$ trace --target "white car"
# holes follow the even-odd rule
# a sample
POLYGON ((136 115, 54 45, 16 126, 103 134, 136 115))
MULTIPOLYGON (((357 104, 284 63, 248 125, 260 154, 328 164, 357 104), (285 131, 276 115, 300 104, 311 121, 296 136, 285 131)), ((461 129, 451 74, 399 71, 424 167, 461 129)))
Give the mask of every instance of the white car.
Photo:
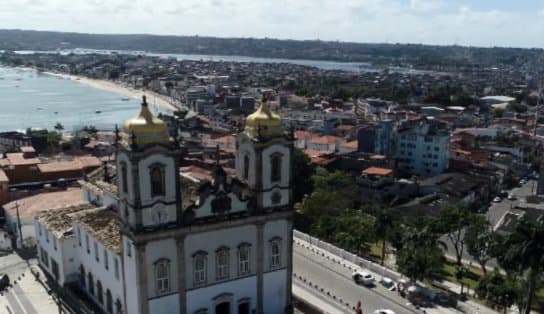
POLYGON ((396 286, 395 282, 391 279, 387 277, 383 277, 380 281, 381 285, 385 287, 386 288, 391 291, 395 291, 396 290, 396 286))
POLYGON ((365 271, 357 271, 352 274, 353 281, 354 280, 357 284, 361 284, 367 286, 373 286, 375 281, 374 276, 369 273, 365 271))
POLYGON ((502 201, 502 199, 498 196, 494 198, 493 201, 493 202, 498 203, 502 201))
POLYGON ((379 309, 375 311, 374 310, 373 314, 394 314, 396 313, 392 310, 388 309, 379 309))
POLYGON ((515 194, 511 193, 510 193, 507 198, 509 199, 507 200, 516 200, 516 198, 515 194))

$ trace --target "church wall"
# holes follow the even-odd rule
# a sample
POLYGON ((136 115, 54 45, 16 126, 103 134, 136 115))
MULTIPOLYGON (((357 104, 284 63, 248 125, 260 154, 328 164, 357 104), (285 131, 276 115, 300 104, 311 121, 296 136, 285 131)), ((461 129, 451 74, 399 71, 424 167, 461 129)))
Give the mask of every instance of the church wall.
POLYGON ((136 264, 136 254, 135 249, 132 243, 127 237, 123 236, 122 238, 123 252, 124 255, 122 260, 123 262, 123 275, 125 279, 125 285, 126 289, 125 293, 126 309, 126 313, 139 313, 138 308, 139 304, 138 293, 137 277, 136 264), (127 249, 127 243, 130 243, 130 249, 127 249), (129 250, 131 253, 129 257, 128 254, 129 250))
POLYGON ((167 202, 175 201, 176 191, 172 187, 176 186, 175 181, 176 176, 173 170, 175 168, 173 158, 160 155, 152 155, 140 161, 139 166, 139 172, 140 194, 142 205, 145 206, 154 202, 157 197, 153 198, 151 195, 150 166, 156 163, 164 166, 165 172, 165 196, 160 198, 167 202))
POLYGON ((277 237, 281 238, 281 268, 286 267, 287 263, 287 253, 288 241, 292 241, 289 236, 291 235, 288 231, 288 224, 289 224, 287 220, 278 220, 274 221, 270 221, 265 224, 264 229, 263 242, 264 240, 264 271, 266 272, 272 270, 270 269, 271 251, 270 240, 277 237))
POLYGON ((178 293, 174 293, 169 295, 149 300, 148 305, 149 313, 156 314, 174 314, 179 313, 180 306, 179 301, 179 297, 178 293))
MULTIPOLYGON (((238 301, 247 298, 249 299, 251 312, 256 309, 257 295, 257 278, 252 276, 219 284, 198 289, 187 292, 187 313, 191 314, 200 309, 204 308, 208 309, 208 313, 215 313, 215 309, 216 303, 226 300, 230 301, 230 313, 238 313, 237 305, 238 301), (225 293, 233 294, 228 297, 219 297, 225 293), (214 301, 217 296, 218 298, 214 301)), ((279 312, 274 311, 266 313, 283 313, 283 311, 279 312)))
POLYGON ((263 150, 262 155, 263 160, 262 164, 263 184, 263 189, 266 190, 271 188, 276 185, 283 187, 289 186, 290 157, 290 149, 283 145, 273 145, 263 150), (281 170, 281 180, 278 182, 271 182, 271 156, 276 153, 280 153, 284 156, 282 157, 281 170))
MULTIPOLYGON (((147 279, 148 297, 150 298, 158 296, 155 279, 155 263, 161 259, 167 259, 170 263, 170 293, 178 292, 178 282, 176 278, 178 274, 178 266, 176 242, 173 238, 165 239, 165 240, 149 242, 146 246, 146 257, 147 279)), ((169 300, 163 298, 154 302, 154 304, 161 304, 169 300)), ((150 313, 154 313, 152 310, 150 313)))
POLYGON ((229 281, 238 277, 238 246, 245 242, 251 244, 250 257, 250 274, 244 276, 254 275, 256 272, 257 229, 255 225, 247 225, 239 227, 203 233, 193 234, 187 236, 185 242, 186 270, 186 286, 188 290, 194 287, 193 278, 193 255, 198 251, 203 251, 207 253, 207 281, 206 285, 213 284, 216 280, 216 260, 215 251, 220 247, 225 246, 229 248, 229 281))
MULTIPOLYGON (((120 165, 123 161, 127 166, 127 183, 128 181, 127 189, 128 193, 127 198, 129 199, 133 199, 134 197, 134 192, 133 185, 129 182, 133 182, 132 171, 131 163, 127 156, 125 154, 121 153, 116 155, 117 163, 117 169, 121 169, 120 165)), ((122 178, 122 176, 121 175, 117 175, 117 185, 119 188, 119 193, 121 194, 123 193, 121 188, 122 184, 121 182, 122 178)))
POLYGON ((237 157, 235 161, 236 165, 236 172, 239 179, 244 180, 243 176, 244 172, 244 156, 247 154, 249 157, 250 165, 249 163, 248 180, 248 184, 251 186, 255 185, 256 181, 256 176, 254 169, 256 169, 256 164, 255 166, 256 160, 255 155, 256 155, 250 142, 240 143, 238 148, 237 157))
POLYGON ((292 289, 289 287, 287 287, 287 269, 282 269, 277 271, 265 273, 263 277, 264 277, 264 284, 263 299, 264 303, 263 305, 264 313, 283 313, 285 309, 287 299, 286 294, 287 293, 286 289, 292 289))

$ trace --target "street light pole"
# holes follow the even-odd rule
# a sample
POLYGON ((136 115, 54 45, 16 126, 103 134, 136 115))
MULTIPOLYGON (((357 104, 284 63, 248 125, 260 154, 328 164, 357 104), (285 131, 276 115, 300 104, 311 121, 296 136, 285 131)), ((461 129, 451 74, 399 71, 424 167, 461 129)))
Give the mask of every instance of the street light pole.
POLYGON ((24 248, 23 237, 21 224, 19 210, 19 204, 16 200, 15 204, 17 219, 18 228, 20 240, 21 242, 21 248, 24 248))

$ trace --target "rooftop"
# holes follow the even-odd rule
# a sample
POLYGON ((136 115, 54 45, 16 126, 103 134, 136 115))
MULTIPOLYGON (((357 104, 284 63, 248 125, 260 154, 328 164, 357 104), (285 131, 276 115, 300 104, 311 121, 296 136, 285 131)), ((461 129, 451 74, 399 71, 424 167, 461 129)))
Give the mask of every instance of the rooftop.
POLYGON ((74 234, 71 232, 73 219, 71 214, 81 211, 90 209, 95 207, 95 205, 89 204, 82 204, 80 205, 70 206, 52 211, 45 211, 38 216, 37 219, 47 230, 54 234, 57 238, 66 237, 74 234))
POLYGON ((16 206, 18 203, 19 209, 19 214, 21 218, 34 218, 41 212, 45 210, 49 210, 65 208, 72 206, 80 205, 83 203, 82 198, 82 188, 68 188, 67 190, 58 192, 52 192, 42 193, 26 197, 3 205, 5 212, 12 217, 16 216, 16 206))
POLYGON ((82 156, 84 157, 79 157, 72 160, 66 161, 59 161, 47 163, 39 164, 38 167, 40 172, 44 173, 51 172, 74 171, 81 171, 87 168, 94 167, 98 167, 101 165, 101 161, 97 158, 93 156, 82 156))
POLYGON ((88 232, 102 244, 110 250, 118 254, 121 252, 121 243, 120 228, 117 221, 118 217, 116 212, 112 209, 106 208, 95 208, 79 212, 72 217, 78 223, 88 232))
POLYGON ((392 174, 393 170, 392 169, 375 167, 370 167, 364 170, 363 169, 363 174, 370 175, 383 176, 387 176, 391 174, 392 174))
POLYGON ((9 179, 5 173, 4 170, 3 171, 0 167, 0 182, 9 182, 9 179))
POLYGON ((6 154, 6 159, 8 160, 9 164, 16 166, 21 165, 32 165, 39 164, 41 163, 40 159, 36 158, 24 158, 24 153, 20 152, 21 153, 10 153, 6 154))

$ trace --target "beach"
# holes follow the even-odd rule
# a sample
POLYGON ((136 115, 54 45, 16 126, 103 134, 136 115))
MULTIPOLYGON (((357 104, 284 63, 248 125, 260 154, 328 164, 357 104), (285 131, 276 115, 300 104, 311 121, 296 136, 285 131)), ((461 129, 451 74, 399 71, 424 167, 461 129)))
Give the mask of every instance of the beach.
POLYGON ((115 82, 105 80, 93 79, 85 77, 61 73, 51 72, 40 72, 43 74, 49 75, 71 80, 95 88, 115 93, 123 96, 137 99, 141 99, 143 95, 146 95, 149 103, 156 106, 158 111, 171 114, 180 108, 177 107, 168 100, 166 96, 147 90, 146 91, 132 88, 115 82))

